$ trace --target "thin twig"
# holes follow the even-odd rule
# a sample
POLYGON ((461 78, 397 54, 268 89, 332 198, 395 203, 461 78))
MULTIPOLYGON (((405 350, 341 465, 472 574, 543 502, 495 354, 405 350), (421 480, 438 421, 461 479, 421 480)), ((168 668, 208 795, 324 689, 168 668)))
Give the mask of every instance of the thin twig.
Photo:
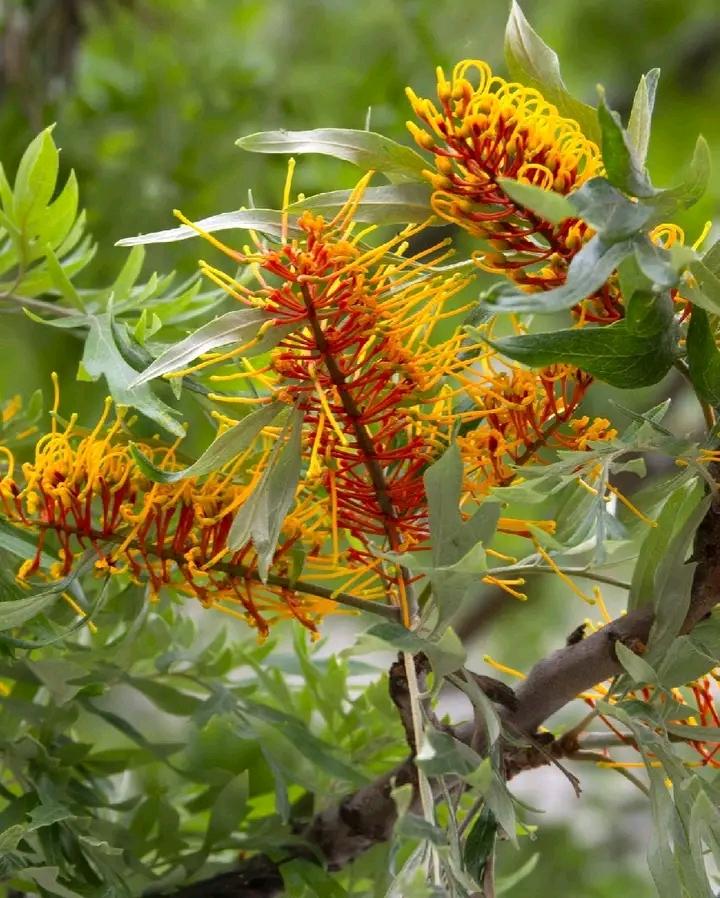
POLYGON ((29 297, 24 297, 11 292, 0 294, 0 301, 6 301, 13 302, 26 307, 34 309, 61 317, 83 317, 77 312, 66 308, 58 303, 51 303, 29 297))
MULTIPOLYGON (((626 590, 631 589, 631 584, 609 576, 600 574, 581 568, 574 568, 558 567, 562 574, 598 582, 617 587, 626 590)), ((556 574, 555 570, 549 566, 537 565, 522 566, 516 565, 491 569, 492 576, 509 573, 525 575, 542 574, 556 574)))
MULTIPOLYGON (((607 769, 615 770, 639 789, 645 796, 649 798, 650 794, 649 790, 642 781, 627 769, 621 766, 608 765, 607 769)), ((599 753, 588 751, 579 751, 567 756, 569 760, 580 761, 590 761, 596 763, 602 763, 607 765, 608 759, 607 757, 599 753)))

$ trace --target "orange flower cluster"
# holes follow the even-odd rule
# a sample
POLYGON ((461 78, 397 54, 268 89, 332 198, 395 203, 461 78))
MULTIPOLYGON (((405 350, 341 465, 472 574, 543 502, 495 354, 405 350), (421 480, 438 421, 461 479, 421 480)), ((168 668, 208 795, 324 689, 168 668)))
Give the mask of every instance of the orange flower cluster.
MULTIPOLYGON (((306 212, 297 223, 303 236, 252 256, 258 268, 280 280, 274 285, 259 285, 247 302, 264 309, 273 317, 273 326, 290 331, 272 352, 268 372, 275 376, 272 384, 267 376, 261 388, 267 398, 283 398, 301 410, 312 441, 307 446, 309 461, 333 458, 334 466, 321 466, 326 491, 335 498, 337 524, 362 542, 371 536, 386 536, 390 548, 400 551, 423 537, 427 526, 421 473, 442 445, 442 437, 431 427, 420 427, 411 412, 443 377, 470 365, 457 359, 459 338, 439 350, 432 344, 433 331, 447 305, 464 285, 462 277, 445 278, 429 276, 420 256, 398 256, 389 263, 382 258, 413 237, 417 229, 408 229, 378 248, 364 249, 351 235, 350 208, 331 224, 306 212)), ((237 282, 230 289, 241 290, 237 282)))
MULTIPOLYGON (((410 88, 407 93, 414 113, 429 130, 424 130, 411 121, 407 125, 418 145, 435 156, 435 172, 425 172, 433 187, 432 203, 435 213, 488 243, 490 248, 476 252, 477 264, 492 273, 502 273, 529 292, 548 290, 564 283, 570 261, 593 233, 582 220, 571 218, 554 225, 514 202, 503 190, 497 179, 509 178, 565 194, 569 193, 603 171, 599 148, 583 135, 577 122, 564 117, 534 89, 494 76, 485 61, 467 60, 456 64, 449 82, 438 68, 438 107, 430 100, 419 98, 410 88)), ((618 287, 611 281, 583 305, 584 320, 609 323, 623 316, 618 287)))
MULTIPOLYGON (((376 563, 376 541, 394 553, 405 551, 426 539, 428 524, 422 475, 428 464, 442 453, 449 443, 450 427, 431 423, 422 410, 434 403, 438 389, 472 365, 472 353, 460 353, 467 338, 458 328, 444 341, 437 340, 437 324, 468 309, 452 309, 452 301, 467 282, 461 275, 446 276, 434 273, 434 266, 444 258, 443 245, 406 256, 406 245, 422 228, 410 227, 378 246, 370 247, 364 242, 372 228, 357 231, 352 217, 370 176, 361 181, 345 206, 332 222, 306 212, 297 222, 297 236, 285 236, 278 246, 268 246, 257 239, 255 247, 239 253, 205 234, 212 243, 240 264, 251 267, 258 281, 254 288, 204 264, 203 271, 244 305, 267 312, 271 322, 258 341, 274 330, 281 335, 262 369, 244 363, 241 370, 211 376, 217 382, 243 381, 244 392, 233 396, 210 395, 216 402, 265 404, 277 400, 293 405, 303 414, 302 451, 307 471, 306 486, 327 503, 334 544, 346 541, 349 558, 363 564, 376 563)), ((407 613, 406 577, 398 570, 384 572, 393 601, 407 613)), ((213 365, 212 356, 182 373, 213 365)), ((216 356, 217 364, 231 361, 232 352, 216 356)))
POLYGON ((612 439, 615 435, 606 419, 596 419, 591 425, 587 417, 576 420, 572 418, 593 379, 583 371, 567 365, 556 365, 532 372, 490 356, 485 359, 480 376, 473 380, 465 379, 466 392, 472 401, 469 410, 457 412, 455 417, 471 428, 457 438, 462 452, 473 470, 468 479, 469 487, 475 495, 483 495, 492 486, 509 484, 517 474, 517 466, 538 460, 538 453, 546 447, 565 448, 585 448, 589 440, 612 439), (569 425, 569 432, 562 433, 561 425, 569 425))
MULTIPOLYGON (((56 427, 37 442, 34 460, 23 465, 20 485, 16 479, 12 454, 6 451, 8 471, 0 481, 0 505, 7 520, 39 534, 36 555, 23 564, 18 575, 21 581, 38 574, 56 580, 68 575, 87 550, 96 558, 95 567, 102 572, 128 575, 137 582, 147 582, 152 596, 168 583, 200 600, 205 605, 239 615, 265 635, 272 620, 291 616, 314 630, 314 620, 334 606, 327 589, 314 596, 292 586, 288 574, 291 565, 290 552, 300 533, 295 517, 286 520, 272 573, 265 585, 259 581, 250 544, 233 553, 226 544, 234 513, 246 500, 257 482, 270 449, 271 435, 266 436, 264 450, 254 462, 250 452, 236 459, 228 469, 211 474, 202 482, 193 477, 178 484, 150 483, 133 460, 120 417, 109 427, 104 426, 111 406, 108 402, 103 416, 91 433, 79 431, 73 418, 63 431, 56 427), (42 551, 54 543, 60 560, 47 572, 41 570, 42 551), (244 485, 237 485, 234 474, 243 468, 244 485)), ((142 444, 139 448, 167 472, 179 468, 175 449, 142 444)))
MULTIPOLYGON (((170 377, 213 369, 209 382, 222 384, 226 392, 209 394, 214 402, 248 407, 279 401, 302 412, 301 452, 305 467, 291 511, 283 526, 267 583, 260 583, 253 545, 230 548, 227 543, 233 517, 253 493, 268 465, 272 445, 285 436, 280 428, 267 427, 246 453, 202 482, 194 477, 174 485, 150 482, 132 460, 119 422, 82 437, 73 424, 39 439, 34 462, 23 469, 24 484, 14 481, 12 455, 0 491, 7 518, 39 532, 38 554, 22 570, 23 577, 37 574, 46 535, 54 534, 61 560, 50 576, 60 577, 71 571, 79 551, 90 546, 102 568, 148 581, 152 594, 169 582, 225 610, 240 603, 240 613, 264 634, 270 616, 296 616, 310 627, 341 589, 352 586, 355 596, 395 604, 409 621, 409 573, 377 553, 423 550, 428 544, 428 514, 423 483, 423 470, 443 453, 459 423, 467 499, 482 498, 491 487, 512 481, 516 465, 535 462, 544 446, 576 446, 611 435, 605 422, 572 421, 590 379, 579 370, 557 365, 536 374, 501 360, 487 346, 482 328, 475 344, 461 327, 448 328, 443 319, 462 316, 456 298, 468 279, 439 269, 447 254, 444 244, 412 254, 407 248, 424 226, 411 226, 377 246, 367 243, 373 228, 358 229, 353 218, 369 179, 367 175, 332 222, 306 212, 291 227, 285 211, 281 241, 270 245, 258 238, 240 253, 205 233, 207 239, 255 277, 255 285, 201 262, 202 271, 244 306, 267 313, 267 322, 254 340, 205 357, 170 377), (331 585, 312 594, 293 587, 290 560, 295 546, 303 548, 305 571, 331 585), (273 347, 256 366, 247 355, 269 335, 275 337, 273 347)), ((528 94, 521 102, 505 87, 496 96, 514 105, 515 118, 534 108, 536 131, 511 138, 510 122, 491 111, 485 125, 501 130, 494 151, 481 150, 487 171, 537 180, 543 164, 569 189, 600 166, 578 130, 528 94), (558 152, 543 151, 531 166, 528 147, 541 148, 554 141, 558 152), (515 168, 506 163, 512 150, 515 168)), ((525 258, 531 235, 521 235, 516 215, 507 203, 495 210, 493 186, 468 163, 466 177, 474 173, 476 212, 467 212, 466 224, 475 234, 490 232, 500 220, 516 242, 507 246, 508 257, 525 258)), ((165 471, 177 470, 175 450, 144 446, 141 450, 165 471)), ((478 112, 464 80, 453 112, 472 117, 478 112)), ((503 518, 501 529, 530 536, 526 523, 503 518)), ((487 580, 522 598, 514 584, 488 575, 487 580)), ((567 257, 582 243, 567 237, 567 257)), ((222 427, 236 423, 216 413, 222 427)))

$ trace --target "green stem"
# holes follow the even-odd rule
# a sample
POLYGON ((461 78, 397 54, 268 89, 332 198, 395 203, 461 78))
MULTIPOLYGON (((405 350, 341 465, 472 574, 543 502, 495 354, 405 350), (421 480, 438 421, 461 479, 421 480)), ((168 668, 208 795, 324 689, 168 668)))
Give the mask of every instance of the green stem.
POLYGON ((24 297, 10 292, 0 294, 0 301, 6 301, 16 303, 21 306, 52 314, 56 316, 65 317, 81 317, 77 312, 66 308, 58 303, 51 303, 29 297, 24 297))

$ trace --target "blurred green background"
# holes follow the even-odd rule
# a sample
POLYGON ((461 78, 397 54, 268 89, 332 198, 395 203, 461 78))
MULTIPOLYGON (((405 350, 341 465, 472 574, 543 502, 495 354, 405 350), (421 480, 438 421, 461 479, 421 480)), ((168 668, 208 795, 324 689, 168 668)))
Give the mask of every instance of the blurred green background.
MULTIPOLYGON (((475 3, 445 0, 119 0, 0 0, 0 158, 11 176, 30 137, 53 120, 66 170, 76 169, 91 230, 99 244, 96 259, 82 277, 87 285, 101 286, 117 272, 127 252, 112 245, 121 237, 172 226, 173 207, 195 218, 245 205, 251 189, 256 206, 279 206, 286 160, 243 153, 233 145, 240 135, 273 128, 364 127, 369 108, 372 129, 406 141, 404 87, 410 83, 421 94, 433 90, 434 67, 470 57, 485 58, 502 74, 502 36, 508 5, 504 0, 475 3)), ((639 76, 656 65, 662 70, 649 163, 656 183, 670 183, 690 154, 697 132, 705 133, 717 158, 720 149, 720 8, 715 0, 524 0, 523 9, 535 28, 559 52, 567 84, 579 96, 593 103, 596 83, 604 83, 612 106, 627 114, 639 76)), ((598 809, 607 778, 576 806, 562 777, 549 774, 539 780, 537 803, 555 807, 538 847, 548 849, 538 869, 513 895, 642 896, 653 894, 644 868, 639 806, 630 789, 618 778, 617 820, 603 819, 598 809)), ((66 334, 28 322, 20 313, 0 318, 0 398, 47 387, 50 369, 64 374, 64 407, 89 417, 104 388, 73 382, 81 345, 66 334)), ((519 615, 508 636, 494 636, 491 650, 522 668, 557 643, 557 631, 540 630, 538 615, 519 615)), ((298 167, 294 189, 308 193, 351 185, 356 174, 352 168, 323 157, 303 157, 298 167)), ((153 269, 190 274, 196 266, 197 245, 152 247, 148 260, 153 269)), ((716 217, 720 193, 720 166, 716 165, 709 195, 681 221, 693 240, 707 219, 716 217)), ((570 599, 556 594, 546 597, 549 619, 562 617, 570 599)), ((692 412, 679 403, 678 426, 693 426, 692 412)), ((595 397, 594 413, 603 413, 607 393, 595 397)), ((587 612, 579 607, 570 613, 571 629, 587 612)), ((516 854, 503 855, 509 871, 519 864, 516 854)), ((649 398, 646 390, 641 397, 621 397, 626 404, 649 398)), ((666 382, 652 396, 668 392, 666 382)))

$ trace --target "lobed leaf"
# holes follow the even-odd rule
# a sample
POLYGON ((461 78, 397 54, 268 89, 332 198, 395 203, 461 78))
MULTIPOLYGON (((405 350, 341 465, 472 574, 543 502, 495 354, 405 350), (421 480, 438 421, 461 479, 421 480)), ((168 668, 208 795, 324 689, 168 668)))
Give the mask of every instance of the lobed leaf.
POLYGON ((568 309, 591 295, 604 284, 622 260, 634 251, 634 243, 630 239, 609 243, 602 239, 600 235, 595 235, 574 257, 569 267, 565 284, 557 288, 541 293, 530 294, 518 291, 514 288, 498 294, 491 306, 497 312, 548 314, 568 309))
POLYGON ((184 436, 185 430, 173 416, 173 410, 154 395, 147 383, 135 384, 138 374, 124 359, 115 342, 112 329, 112 322, 110 312, 97 316, 87 316, 88 330, 82 362, 85 370, 90 378, 95 380, 102 376, 106 379, 111 394, 116 404, 130 406, 135 408, 176 436, 184 436))
POLYGON ((569 195, 568 199, 574 208, 576 214, 593 227, 607 242, 612 243, 634 235, 649 222, 655 211, 653 208, 632 201, 605 178, 597 177, 585 183, 580 189, 569 195))
POLYGON ((562 362, 576 365, 599 379, 619 388, 628 389, 657 383, 668 372, 676 357, 676 347, 670 298, 637 293, 630 300, 627 318, 609 326, 599 327, 573 328, 544 333, 515 336, 492 341, 491 345, 510 358, 533 367, 562 362))

